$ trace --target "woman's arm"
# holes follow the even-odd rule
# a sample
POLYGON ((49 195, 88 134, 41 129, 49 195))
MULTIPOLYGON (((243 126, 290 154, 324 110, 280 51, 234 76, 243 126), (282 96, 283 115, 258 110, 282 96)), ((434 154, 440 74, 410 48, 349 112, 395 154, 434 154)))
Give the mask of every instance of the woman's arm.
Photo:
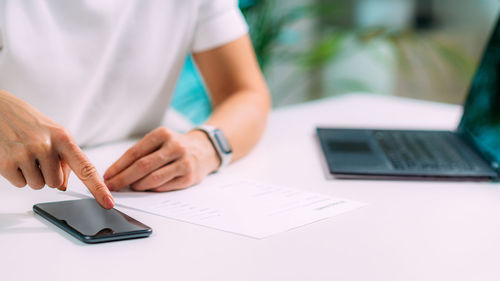
POLYGON ((233 159, 236 160, 248 153, 260 138, 265 127, 271 104, 270 94, 259 67, 248 35, 219 48, 201 53, 194 54, 194 58, 212 98, 214 108, 214 112, 206 123, 221 129, 228 139, 233 149, 233 159))
MULTIPOLYGON (((260 138, 264 130, 271 104, 269 92, 257 62, 249 37, 247 35, 216 49, 194 54, 194 58, 212 98, 214 110, 207 123, 222 130, 233 148, 233 160, 239 159, 250 151, 260 138)), ((130 149, 116 162, 112 165, 104 175, 109 190, 118 190, 130 185, 135 190, 167 191, 185 188, 197 183, 219 167, 220 161, 210 141, 205 133, 197 130, 191 131, 183 135, 178 134, 166 128, 161 127, 151 132, 130 149)))

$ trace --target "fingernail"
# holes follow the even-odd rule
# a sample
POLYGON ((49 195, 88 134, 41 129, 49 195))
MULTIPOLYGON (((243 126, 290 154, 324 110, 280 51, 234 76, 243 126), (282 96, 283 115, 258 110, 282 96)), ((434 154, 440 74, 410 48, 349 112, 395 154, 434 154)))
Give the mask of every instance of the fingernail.
POLYGON ((108 180, 110 177, 108 173, 106 173, 103 175, 103 179, 105 180, 108 180))
POLYGON ((113 186, 108 182, 105 182, 106 185, 109 190, 112 191, 113 190, 113 186))
POLYGON ((106 198, 105 196, 105 205, 107 209, 110 209, 114 207, 114 201, 112 197, 111 196, 107 196, 106 198))

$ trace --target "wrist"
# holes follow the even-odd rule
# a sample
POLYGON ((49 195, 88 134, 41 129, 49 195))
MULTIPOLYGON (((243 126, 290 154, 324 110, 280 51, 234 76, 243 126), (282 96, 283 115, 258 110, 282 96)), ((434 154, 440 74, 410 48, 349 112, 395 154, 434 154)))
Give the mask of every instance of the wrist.
POLYGON ((206 175, 215 172, 219 168, 221 161, 212 143, 206 133, 202 131, 198 130, 192 130, 185 135, 189 137, 192 142, 193 152, 198 160, 201 166, 206 170, 206 175))
POLYGON ((196 127, 195 129, 204 132, 211 143, 220 161, 218 166, 217 171, 231 163, 232 159, 232 155, 233 153, 232 148, 228 140, 225 136, 222 130, 216 127, 207 124, 196 127))

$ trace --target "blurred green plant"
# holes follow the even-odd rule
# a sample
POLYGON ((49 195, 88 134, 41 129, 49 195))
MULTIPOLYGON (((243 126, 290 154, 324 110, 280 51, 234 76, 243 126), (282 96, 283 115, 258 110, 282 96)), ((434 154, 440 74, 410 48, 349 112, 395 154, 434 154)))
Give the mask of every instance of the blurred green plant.
MULTIPOLYGON (((349 20, 352 1, 346 0, 316 0, 309 4, 295 5, 283 5, 281 1, 273 0, 251 0, 241 3, 242 11, 246 18, 249 25, 249 31, 260 65, 265 73, 276 60, 290 62, 298 66, 302 73, 312 73, 316 76, 328 65, 334 63, 341 58, 341 49, 347 40, 354 40, 361 46, 368 44, 374 40, 382 40, 394 47, 396 58, 400 69, 405 75, 410 76, 415 74, 412 58, 417 56, 428 72, 429 80, 437 85, 442 82, 443 64, 459 79, 468 79, 474 69, 474 59, 452 43, 424 36, 412 30, 395 31, 380 27, 358 28, 349 20), (308 43, 305 49, 290 48, 298 40, 304 40, 305 36, 291 32, 295 24, 304 20, 309 21, 314 25, 307 39, 312 41, 308 43), (439 61, 430 57, 429 53, 438 57, 439 61), (289 38, 290 33, 296 37, 294 41, 289 38)), ((369 89, 369 86, 363 84, 362 80, 349 79, 348 84, 355 85, 357 89, 369 89)))
POLYGON ((314 44, 310 50, 298 52, 283 48, 290 44, 285 35, 294 24, 302 20, 308 20, 320 21, 322 18, 340 16, 345 12, 345 5, 340 1, 333 3, 326 3, 306 4, 283 8, 283 5, 279 5, 277 0, 256 0, 252 1, 243 1, 239 4, 249 26, 249 32, 257 57, 262 68, 265 71, 274 58, 289 59, 297 58, 299 63, 306 67, 316 67, 334 58, 343 38, 344 40, 343 31, 337 27, 337 30, 329 36, 325 36, 314 44))
POLYGON ((281 44, 280 39, 286 27, 303 17, 303 11, 301 7, 290 10, 285 10, 277 8, 277 1, 271 0, 256 0, 254 1, 244 1, 240 2, 240 7, 246 19, 249 26, 249 33, 260 65, 263 70, 266 70, 276 54, 275 49, 281 44))

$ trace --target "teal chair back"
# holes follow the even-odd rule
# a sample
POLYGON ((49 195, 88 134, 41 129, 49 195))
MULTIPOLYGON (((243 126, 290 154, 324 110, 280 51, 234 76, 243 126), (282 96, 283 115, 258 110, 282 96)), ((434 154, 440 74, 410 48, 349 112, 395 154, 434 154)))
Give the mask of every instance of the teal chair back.
POLYGON ((174 91, 171 106, 178 112, 195 125, 203 123, 209 116, 212 110, 211 102, 205 88, 200 75, 193 61, 192 57, 188 57, 186 61, 174 91))

